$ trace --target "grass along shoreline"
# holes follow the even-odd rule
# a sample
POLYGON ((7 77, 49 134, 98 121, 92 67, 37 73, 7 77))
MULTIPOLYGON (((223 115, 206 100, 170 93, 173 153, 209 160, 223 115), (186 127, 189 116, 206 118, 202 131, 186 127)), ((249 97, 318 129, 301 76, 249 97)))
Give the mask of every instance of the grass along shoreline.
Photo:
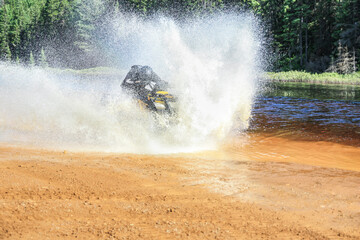
POLYGON ((324 84, 335 84, 356 85, 360 85, 360 72, 356 72, 351 74, 325 73, 321 73, 319 74, 315 73, 311 73, 300 71, 289 71, 287 72, 270 72, 266 73, 265 78, 267 80, 278 82, 297 82, 301 83, 324 84))
MULTIPOLYGON (((310 73, 302 71, 288 71, 286 72, 269 72, 265 73, 264 80, 276 82, 286 82, 320 84, 331 84, 360 85, 360 72, 356 72, 351 74, 325 73, 310 73)), ((69 69, 59 69, 51 68, 51 71, 57 74, 68 74, 87 77, 106 76, 112 76, 125 77, 127 71, 121 70, 116 68, 106 67, 97 67, 95 68, 83 69, 79 70, 69 69)))
POLYGON ((100 76, 107 77, 122 77, 126 75, 128 73, 123 70, 117 69, 118 68, 104 67, 94 67, 96 68, 80 69, 81 70, 73 69, 68 69, 48 68, 51 72, 57 74, 63 74, 67 75, 67 74, 76 76, 85 77, 102 77, 100 76))

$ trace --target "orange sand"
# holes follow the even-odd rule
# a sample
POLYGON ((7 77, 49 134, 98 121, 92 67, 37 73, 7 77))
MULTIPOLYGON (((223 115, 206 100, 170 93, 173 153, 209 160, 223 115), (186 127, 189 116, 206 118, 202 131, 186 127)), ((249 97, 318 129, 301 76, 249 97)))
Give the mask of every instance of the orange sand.
POLYGON ((5 145, 0 145, 0 239, 190 239, 360 239, 360 149, 333 143, 321 142, 305 142, 260 136, 252 136, 244 142, 235 141, 223 147, 222 151, 193 154, 179 154, 158 156, 119 154, 59 152, 5 145))

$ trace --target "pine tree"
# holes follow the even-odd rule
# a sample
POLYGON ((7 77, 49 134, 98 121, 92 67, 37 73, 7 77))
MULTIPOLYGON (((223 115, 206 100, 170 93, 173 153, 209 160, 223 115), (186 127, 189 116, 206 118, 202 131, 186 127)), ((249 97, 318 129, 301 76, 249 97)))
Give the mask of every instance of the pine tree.
POLYGON ((45 68, 48 67, 47 59, 45 53, 44 48, 41 48, 40 62, 40 66, 45 68))
POLYGON ((3 8, 0 8, 0 60, 6 61, 11 60, 11 53, 9 45, 8 33, 9 29, 9 17, 8 12, 9 14, 9 9, 6 4, 3 8))
POLYGON ((347 46, 343 46, 341 43, 341 41, 339 41, 337 50, 338 52, 338 57, 334 63, 327 69, 327 71, 332 72, 336 72, 342 74, 348 74, 352 72, 353 72, 354 66, 353 58, 351 57, 349 52, 347 46))
POLYGON ((29 64, 31 67, 35 66, 35 61, 32 50, 30 53, 29 60, 29 64))
POLYGON ((104 16, 105 10, 105 6, 101 0, 90 0, 88 1, 77 1, 75 6, 73 22, 75 23, 74 36, 75 40, 73 44, 77 49, 82 59, 82 64, 87 61, 92 63, 98 61, 100 53, 98 52, 97 45, 99 38, 99 29, 104 16))

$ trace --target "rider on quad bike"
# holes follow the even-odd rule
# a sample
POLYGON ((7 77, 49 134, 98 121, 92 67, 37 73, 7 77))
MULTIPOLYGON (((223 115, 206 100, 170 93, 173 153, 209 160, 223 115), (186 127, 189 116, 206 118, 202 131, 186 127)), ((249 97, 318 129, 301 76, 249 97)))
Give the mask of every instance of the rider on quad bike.
POLYGON ((173 96, 166 91, 168 83, 158 77, 158 75, 148 66, 133 65, 120 86, 124 89, 139 101, 140 106, 143 106, 148 109, 155 112, 173 114, 174 110, 171 105, 175 100, 173 96))

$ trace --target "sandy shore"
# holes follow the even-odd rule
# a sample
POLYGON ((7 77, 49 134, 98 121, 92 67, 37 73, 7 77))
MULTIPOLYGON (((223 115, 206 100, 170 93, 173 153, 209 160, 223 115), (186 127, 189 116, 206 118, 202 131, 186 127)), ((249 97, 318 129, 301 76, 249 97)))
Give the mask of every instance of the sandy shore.
MULTIPOLYGON (((358 160, 360 149, 355 147, 351 148, 331 145, 333 149, 341 155, 341 149, 348 153, 353 162, 346 162, 345 167, 336 167, 330 158, 331 168, 324 167, 324 162, 317 164, 299 164, 302 155, 293 151, 305 152, 301 149, 303 142, 288 152, 273 147, 272 154, 260 145, 244 145, 229 153, 210 153, 166 155, 159 156, 97 153, 78 153, 63 151, 51 151, 0 144, 0 239, 181 239, 360 239, 360 176, 358 160), (288 156, 289 161, 281 161, 282 156, 288 156), (256 162, 253 158, 266 156, 256 162), (276 159, 276 151, 283 153, 276 159)), ((306 155, 310 159, 318 151, 322 151, 321 147, 306 155)), ((319 143, 309 142, 312 146, 314 150, 319 143)), ((225 149, 234 149, 233 145, 225 149)))

